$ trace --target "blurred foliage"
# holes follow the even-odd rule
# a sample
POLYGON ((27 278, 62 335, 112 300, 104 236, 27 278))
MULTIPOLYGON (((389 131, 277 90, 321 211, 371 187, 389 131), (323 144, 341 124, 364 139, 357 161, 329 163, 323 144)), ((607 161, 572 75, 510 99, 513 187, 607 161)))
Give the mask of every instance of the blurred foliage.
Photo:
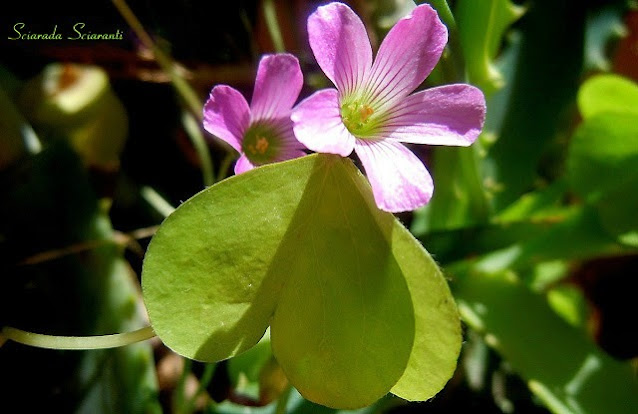
MULTIPOLYGON (((453 378, 439 395, 427 403, 411 404, 390 395, 355 413, 477 412, 634 413, 638 409, 635 359, 638 355, 634 300, 638 251, 638 106, 637 67, 638 12, 625 0, 552 1, 460 0, 434 2, 452 33, 446 56, 427 84, 467 81, 486 91, 488 110, 484 133, 471 148, 416 149, 433 173, 436 189, 430 206, 400 218, 444 269, 466 325, 461 358, 453 378)), ((211 138, 207 151, 215 170, 206 172, 191 114, 170 86, 170 78, 149 56, 149 52, 111 5, 88 5, 79 1, 18 5, 0 17, 4 29, 29 16, 33 30, 61 29, 82 19, 102 31, 125 30, 123 42, 12 42, 0 38, 0 254, 0 324, 56 335, 89 335, 129 331, 148 324, 138 282, 146 240, 135 231, 159 224, 165 216, 148 203, 150 191, 176 207, 216 179, 228 176, 233 155, 211 138)), ((185 362, 160 343, 143 343, 112 350, 74 352, 33 349, 9 341, 0 346, 4 404, 24 412, 43 411, 75 412, 346 413, 309 402, 286 383, 267 337, 249 351, 217 365, 185 362)), ((169 63, 202 101, 214 83, 227 83, 249 94, 258 55, 274 50, 262 1, 230 2, 221 10, 217 2, 130 3, 159 49, 176 60, 169 63)), ((284 47, 300 57, 306 81, 304 96, 325 83, 306 44, 305 18, 320 2, 288 0, 273 3, 284 47)), ((415 4, 400 0, 348 1, 363 18, 376 45, 391 25, 415 4)), ((415 307, 427 308, 427 298, 411 297, 415 307)), ((394 335, 380 341, 390 347, 398 341, 394 335)), ((414 375, 407 386, 420 386, 422 379, 414 375)))
POLYGON ((128 128, 128 121, 122 105, 111 89, 107 74, 101 69, 97 67, 68 64, 51 64, 44 68, 42 74, 27 82, 21 90, 18 100, 21 109, 29 121, 39 132, 39 136, 60 137, 68 140, 75 150, 87 165, 106 170, 117 170, 120 154, 124 146, 128 128))

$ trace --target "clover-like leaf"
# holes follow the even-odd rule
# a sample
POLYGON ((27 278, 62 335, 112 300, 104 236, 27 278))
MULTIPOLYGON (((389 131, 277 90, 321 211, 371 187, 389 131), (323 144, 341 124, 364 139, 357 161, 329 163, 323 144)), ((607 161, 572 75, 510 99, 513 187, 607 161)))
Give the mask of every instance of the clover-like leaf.
POLYGON ((331 155, 315 155, 267 166, 230 178, 205 190, 181 205, 161 226, 150 245, 144 262, 143 279, 144 296, 153 328, 167 346, 187 357, 210 362, 232 357, 256 344, 270 324, 273 352, 291 383, 308 399, 330 407, 349 408, 367 406, 390 391, 409 399, 428 399, 439 391, 452 375, 460 347, 460 327, 454 302, 440 271, 423 248, 392 215, 377 209, 368 183, 350 161, 331 155))
POLYGON ((626 113, 638 115, 638 86, 629 79, 613 74, 605 74, 592 77, 585 82, 581 87, 578 93, 578 106, 583 118, 588 119, 598 114, 610 112, 615 113, 626 113))
POLYGON ((594 77, 582 85, 578 97, 579 108, 585 120, 575 133, 571 142, 567 162, 569 178, 573 188, 582 197, 596 207, 603 227, 609 232, 624 240, 631 234, 638 234, 638 217, 635 213, 635 207, 638 202, 635 189, 638 184, 638 125, 635 120, 638 115, 638 86, 631 81, 616 75, 602 75, 594 77))

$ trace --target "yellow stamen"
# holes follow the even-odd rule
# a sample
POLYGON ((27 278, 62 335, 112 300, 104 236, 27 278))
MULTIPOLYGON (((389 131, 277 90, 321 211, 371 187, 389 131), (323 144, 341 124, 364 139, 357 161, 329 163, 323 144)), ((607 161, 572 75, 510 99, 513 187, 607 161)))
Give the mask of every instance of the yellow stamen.
POLYGON ((342 120, 347 129, 356 136, 362 137, 368 134, 372 125, 368 124, 372 115, 376 112, 371 106, 366 103, 360 103, 355 101, 344 104, 341 109, 341 114, 342 120))
POLYGON ((269 144, 267 139, 265 137, 261 136, 257 138, 256 147, 257 151, 261 154, 264 154, 268 148, 269 144))
POLYGON ((374 111, 369 105, 365 104, 364 104, 362 108, 360 110, 360 118, 363 123, 367 122, 368 118, 374 113, 374 111))

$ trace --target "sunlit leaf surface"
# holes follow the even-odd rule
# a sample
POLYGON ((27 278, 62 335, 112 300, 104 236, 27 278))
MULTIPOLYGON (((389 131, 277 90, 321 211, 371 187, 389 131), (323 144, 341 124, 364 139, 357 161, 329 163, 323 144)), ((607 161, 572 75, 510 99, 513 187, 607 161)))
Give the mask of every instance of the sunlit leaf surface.
POLYGON ((331 407, 352 408, 368 405, 390 391, 407 399, 428 399, 438 392, 453 373, 460 346, 460 330, 455 305, 440 271, 423 248, 392 215, 377 210, 368 184, 351 162, 335 156, 317 155, 257 169, 227 180, 204 191, 183 204, 165 221, 150 245, 145 260, 143 279, 145 299, 153 327, 162 340, 178 353, 197 360, 212 361, 228 358, 254 346, 270 324, 273 352, 292 384, 307 398, 331 407))

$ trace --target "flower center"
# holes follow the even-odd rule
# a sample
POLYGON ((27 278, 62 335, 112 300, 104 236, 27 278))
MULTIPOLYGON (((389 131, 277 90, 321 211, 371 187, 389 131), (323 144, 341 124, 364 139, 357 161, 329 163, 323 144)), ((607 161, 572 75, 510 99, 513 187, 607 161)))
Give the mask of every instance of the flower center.
POLYGON ((373 108, 366 103, 355 101, 344 101, 341 106, 341 117, 344 124, 351 133, 359 138, 364 138, 372 133, 376 122, 371 122, 371 117, 375 112, 373 108))
POLYGON ((274 160, 279 153, 280 142, 276 134, 271 127, 265 125, 255 124, 250 127, 245 133, 242 143, 242 149, 244 153, 251 162, 256 165, 260 165, 274 161, 274 160))

